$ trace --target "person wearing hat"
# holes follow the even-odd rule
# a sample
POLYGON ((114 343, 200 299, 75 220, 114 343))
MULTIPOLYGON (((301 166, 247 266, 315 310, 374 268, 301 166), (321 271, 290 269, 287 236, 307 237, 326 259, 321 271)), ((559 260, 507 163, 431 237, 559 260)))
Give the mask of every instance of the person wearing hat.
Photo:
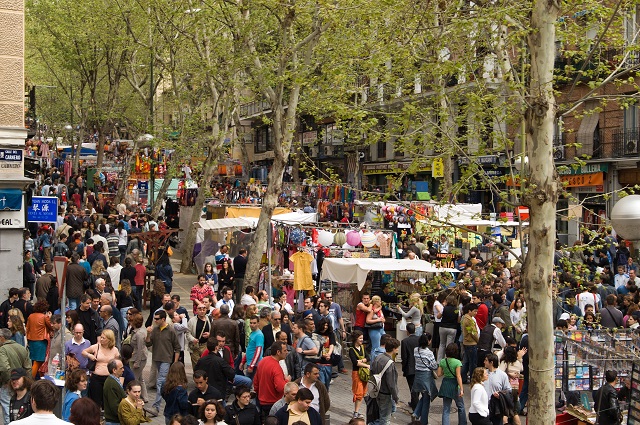
POLYGON ((33 413, 31 402, 30 390, 33 383, 33 381, 31 377, 24 368, 16 368, 11 370, 10 378, 11 382, 10 383, 13 394, 10 401, 10 407, 9 409, 11 422, 28 417, 33 413))
POLYGON ((494 317, 491 324, 487 324, 481 331, 478 339, 477 348, 477 365, 483 364, 483 363, 486 356, 494 351, 494 348, 501 351, 507 345, 502 333, 502 330, 506 323, 499 317, 494 317), (495 347, 497 345, 500 347, 495 347))
POLYGON ((26 348, 12 340, 11 339, 11 330, 4 328, 0 330, 0 406, 2 410, 3 419, 5 424, 10 423, 10 405, 11 393, 10 391, 11 371, 18 368, 31 369, 31 361, 29 358, 29 354, 26 348))

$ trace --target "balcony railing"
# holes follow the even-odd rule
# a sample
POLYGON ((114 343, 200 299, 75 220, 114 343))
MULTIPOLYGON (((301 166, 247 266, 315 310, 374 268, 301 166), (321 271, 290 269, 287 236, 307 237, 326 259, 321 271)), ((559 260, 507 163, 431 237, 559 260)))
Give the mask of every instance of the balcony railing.
POLYGON ((594 132, 592 143, 592 149, 587 149, 587 146, 580 147, 576 147, 577 133, 564 133, 560 136, 554 137, 554 157, 556 161, 570 160, 583 155, 589 156, 593 159, 610 159, 617 158, 638 157, 640 153, 640 127, 635 127, 631 128, 607 128, 594 132))
POLYGON ((271 110, 271 106, 269 102, 265 100, 260 100, 244 104, 240 106, 240 118, 245 118, 261 114, 265 111, 271 110))

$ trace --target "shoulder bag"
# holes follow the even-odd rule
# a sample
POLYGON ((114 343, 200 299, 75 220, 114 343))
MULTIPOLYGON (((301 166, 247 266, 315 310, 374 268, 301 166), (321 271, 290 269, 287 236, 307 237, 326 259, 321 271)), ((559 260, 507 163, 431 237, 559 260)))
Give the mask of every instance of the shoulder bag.
MULTIPOLYGON (((97 360, 91 360, 93 359, 88 359, 87 364, 87 370, 91 372, 94 372, 96 367, 97 360)), ((100 345, 98 342, 98 346, 95 356, 96 359, 99 352, 100 345)))

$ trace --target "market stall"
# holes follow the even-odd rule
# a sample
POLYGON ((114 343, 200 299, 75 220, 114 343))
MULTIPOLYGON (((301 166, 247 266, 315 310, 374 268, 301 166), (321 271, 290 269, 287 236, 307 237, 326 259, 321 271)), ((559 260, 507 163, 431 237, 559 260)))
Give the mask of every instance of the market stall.
POLYGON ((338 282, 345 283, 356 283, 359 291, 364 287, 368 273, 372 271, 413 271, 427 273, 457 272, 458 270, 450 268, 438 268, 426 261, 422 260, 416 260, 377 258, 328 258, 324 260, 321 276, 321 279, 327 279, 338 282))

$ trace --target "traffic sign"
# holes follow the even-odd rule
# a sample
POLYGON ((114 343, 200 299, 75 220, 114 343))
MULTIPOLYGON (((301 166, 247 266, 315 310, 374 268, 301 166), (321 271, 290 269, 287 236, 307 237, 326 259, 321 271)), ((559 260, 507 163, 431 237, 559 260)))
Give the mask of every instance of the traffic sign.
POLYGON ((58 197, 32 197, 32 204, 28 209, 27 219, 31 222, 53 223, 57 223, 58 205, 58 197))
POLYGON ((54 274, 57 280, 59 287, 59 295, 63 301, 67 297, 63 297, 64 293, 65 293, 64 289, 66 282, 67 267, 68 263, 68 258, 63 256, 56 256, 53 258, 54 268, 54 274))

